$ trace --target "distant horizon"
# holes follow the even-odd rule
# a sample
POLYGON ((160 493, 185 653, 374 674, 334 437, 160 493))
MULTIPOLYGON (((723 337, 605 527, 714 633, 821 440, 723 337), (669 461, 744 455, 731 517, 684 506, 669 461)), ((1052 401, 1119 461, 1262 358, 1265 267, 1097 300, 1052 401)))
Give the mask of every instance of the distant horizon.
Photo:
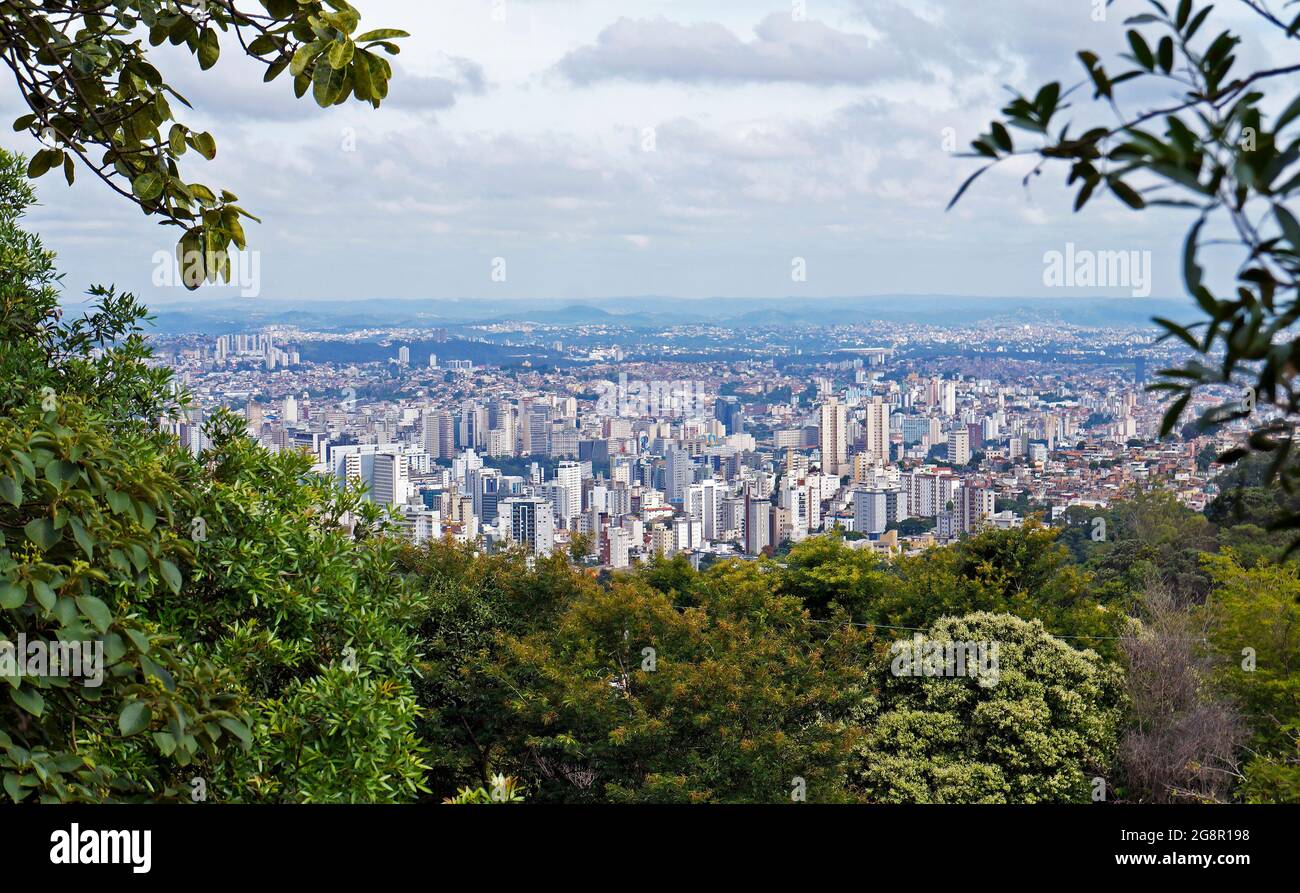
MULTIPOLYGON (((339 304, 380 301, 390 303, 412 304, 430 302, 465 304, 508 304, 555 303, 578 307, 597 307, 603 303, 630 301, 661 300, 699 304, 715 301, 781 302, 795 300, 807 302, 838 302, 884 300, 899 298, 971 301, 1007 301, 1079 303, 1083 302, 1124 303, 1130 304, 1147 303, 1185 302, 1194 307, 1194 300, 1189 296, 1152 295, 1138 298, 1121 295, 1089 295, 1067 294, 1033 295, 963 294, 933 292, 884 292, 867 294, 754 296, 742 295, 713 295, 697 297, 663 294, 614 294, 596 297, 537 296, 527 297, 392 297, 377 295, 310 298, 288 297, 244 297, 202 289, 182 296, 148 300, 141 298, 147 306, 168 306, 177 307, 218 303, 224 305, 256 303, 265 304, 339 304)), ((83 301, 60 301, 66 305, 79 304, 83 301)))

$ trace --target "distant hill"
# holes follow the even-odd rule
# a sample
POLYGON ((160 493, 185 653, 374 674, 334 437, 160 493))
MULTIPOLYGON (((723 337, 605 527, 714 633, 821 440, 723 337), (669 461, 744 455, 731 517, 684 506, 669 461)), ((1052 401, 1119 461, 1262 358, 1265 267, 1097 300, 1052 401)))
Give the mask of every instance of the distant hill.
POLYGON ((1036 298, 971 297, 936 295, 881 295, 852 298, 723 298, 696 300, 650 296, 610 298, 577 303, 561 299, 497 301, 477 300, 398 300, 380 299, 337 302, 280 301, 211 299, 155 307, 156 331, 165 334, 194 333, 216 335, 270 325, 291 325, 323 331, 347 331, 371 327, 451 328, 476 323, 533 323, 547 325, 614 325, 637 328, 719 324, 739 328, 767 328, 794 325, 868 324, 875 321, 961 327, 982 322, 1053 322, 1094 327, 1147 326, 1154 315, 1186 320, 1198 315, 1192 302, 1182 299, 1143 299, 1068 297, 1036 298))

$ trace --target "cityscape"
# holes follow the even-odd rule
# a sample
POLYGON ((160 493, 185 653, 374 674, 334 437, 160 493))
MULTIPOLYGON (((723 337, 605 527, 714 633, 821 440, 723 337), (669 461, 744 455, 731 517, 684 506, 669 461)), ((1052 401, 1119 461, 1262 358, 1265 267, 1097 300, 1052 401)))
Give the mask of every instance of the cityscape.
POLYGON ((1241 424, 1183 438, 1158 436, 1166 403, 1146 391, 1147 369, 1174 365, 1179 351, 1156 341, 1155 329, 999 324, 995 321, 961 330, 932 326, 810 328, 797 333, 689 327, 642 331, 610 325, 462 324, 456 330, 367 330, 339 335, 274 326, 258 332, 157 338, 156 357, 169 365, 195 405, 171 426, 181 443, 201 453, 206 419, 220 408, 241 414, 250 436, 272 451, 297 450, 311 456, 315 473, 364 486, 371 502, 392 510, 412 543, 447 537, 492 549, 523 545, 535 556, 572 551, 589 564, 614 570, 681 553, 698 568, 725 557, 771 555, 811 536, 838 530, 853 548, 908 555, 993 527, 1018 527, 1031 513, 1060 524, 1070 508, 1101 510, 1143 491, 1169 490, 1191 510, 1202 512, 1217 493, 1218 456, 1241 438, 1241 424), (389 353, 383 361, 349 362, 348 348, 389 353), (505 360, 485 363, 459 357, 504 355, 505 360), (816 355, 788 344, 823 345, 816 355), (326 344, 337 360, 302 359, 323 354, 326 344))

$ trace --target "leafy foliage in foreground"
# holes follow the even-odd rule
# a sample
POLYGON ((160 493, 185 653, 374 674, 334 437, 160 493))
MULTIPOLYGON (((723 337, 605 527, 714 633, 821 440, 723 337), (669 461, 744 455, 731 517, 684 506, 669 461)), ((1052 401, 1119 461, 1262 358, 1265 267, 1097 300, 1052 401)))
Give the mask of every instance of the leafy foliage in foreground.
POLYGON ((273 455, 249 442, 235 417, 219 415, 209 428, 213 448, 197 458, 152 428, 152 416, 176 412, 167 374, 146 367, 139 326, 143 312, 129 296, 105 301, 89 318, 61 324, 50 257, 17 223, 31 197, 16 160, 0 152, 0 192, 13 201, 0 212, 0 254, 6 261, 0 284, 0 340, 15 374, 0 420, 0 633, 6 642, 63 640, 101 646, 110 667, 97 687, 44 666, 33 676, 6 675, 0 718, 0 760, 6 793, 14 800, 192 799, 201 787, 207 799, 239 801, 409 801, 425 789, 414 681, 420 668, 414 629, 419 600, 392 572, 396 546, 384 519, 356 493, 308 476, 310 462, 298 454, 273 455))
POLYGON ((0 732, 5 791, 12 800, 93 800, 137 796, 159 799, 178 795, 178 772, 248 732, 228 674, 199 656, 181 636, 153 621, 150 603, 181 588, 180 566, 192 559, 190 544, 175 533, 186 459, 140 425, 138 414, 158 407, 155 375, 139 363, 140 341, 129 337, 96 359, 91 350, 108 344, 97 336, 128 331, 140 312, 130 299, 105 302, 88 320, 60 325, 51 259, 36 237, 22 233, 18 221, 32 199, 16 160, 0 152, 0 257, 4 260, 0 283, 0 340, 5 346, 3 363, 16 386, 6 390, 0 424, 0 633, 15 659, 6 669, 0 732), (101 680, 84 663, 81 676, 55 673, 47 664, 36 675, 19 675, 20 640, 49 649, 52 643, 74 643, 86 658, 102 648, 101 680))

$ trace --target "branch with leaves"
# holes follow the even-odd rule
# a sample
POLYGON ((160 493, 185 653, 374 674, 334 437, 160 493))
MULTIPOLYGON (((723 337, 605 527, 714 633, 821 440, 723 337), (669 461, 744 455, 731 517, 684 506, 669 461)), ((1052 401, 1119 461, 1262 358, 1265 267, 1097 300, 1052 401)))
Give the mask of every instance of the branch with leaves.
MULTIPOLYGON (((1300 317, 1300 222, 1287 206, 1300 189, 1300 95, 1290 99, 1275 116, 1266 115, 1271 90, 1284 89, 1300 64, 1248 71, 1239 66, 1240 35, 1210 27, 1214 7, 1187 0, 1173 4, 1147 0, 1151 11, 1126 19, 1128 50, 1112 65, 1090 50, 1077 53, 1086 76, 1067 89, 1053 81, 1030 96, 1017 93, 966 156, 988 161, 961 185, 948 207, 955 205, 982 173, 1014 157, 1037 157, 1025 183, 1049 166, 1067 166, 1067 185, 1076 189, 1076 212, 1103 191, 1135 211, 1162 205, 1194 212, 1183 249, 1183 281, 1206 318, 1189 326, 1157 317, 1163 340, 1175 338, 1197 354, 1185 367, 1163 370, 1151 390, 1168 393, 1171 399, 1163 420, 1162 437, 1178 426, 1199 388, 1231 386, 1242 398, 1215 403, 1196 419, 1202 431, 1244 420, 1250 432, 1243 445, 1218 457, 1227 465, 1255 452, 1271 455, 1271 476, 1290 492, 1300 481, 1300 465, 1293 457, 1300 393, 1295 377, 1300 364, 1300 341, 1291 330, 1300 317), (1237 250, 1234 288, 1227 294, 1213 290, 1201 261, 1207 227, 1223 227, 1233 234, 1226 242, 1237 250), (1071 97, 1090 93, 1090 104, 1104 107, 1116 122, 1071 134, 1073 121, 1062 121, 1071 97), (1125 108, 1124 92, 1153 82, 1170 88, 1172 99, 1167 106, 1139 111, 1125 108), (1031 134, 1032 145, 1020 144, 1013 131, 1031 134)), ((1300 32, 1297 0, 1285 0, 1286 15, 1267 0, 1239 0, 1273 28, 1274 36, 1288 45, 1300 32)), ((1278 521, 1279 529, 1300 529, 1300 514, 1278 521)))
POLYGON ((70 185, 81 165, 148 215, 184 229, 177 248, 184 283, 191 288, 230 277, 229 249, 247 247, 241 219, 258 219, 238 205, 237 195, 184 179, 179 161, 191 150, 208 161, 216 157, 217 143, 210 133, 193 130, 176 118, 172 101, 191 106, 149 60, 149 48, 167 43, 188 48, 204 72, 216 66, 221 54, 221 33, 232 35, 246 55, 264 65, 266 83, 288 71, 299 99, 309 91, 320 107, 342 104, 352 97, 378 107, 387 96, 393 69, 383 54, 397 55, 403 30, 381 29, 359 33, 360 13, 343 0, 258 0, 258 6, 237 0, 0 0, 0 57, 12 73, 29 112, 14 121, 14 130, 30 132, 45 146, 32 156, 27 173, 34 179, 59 168, 70 185))

